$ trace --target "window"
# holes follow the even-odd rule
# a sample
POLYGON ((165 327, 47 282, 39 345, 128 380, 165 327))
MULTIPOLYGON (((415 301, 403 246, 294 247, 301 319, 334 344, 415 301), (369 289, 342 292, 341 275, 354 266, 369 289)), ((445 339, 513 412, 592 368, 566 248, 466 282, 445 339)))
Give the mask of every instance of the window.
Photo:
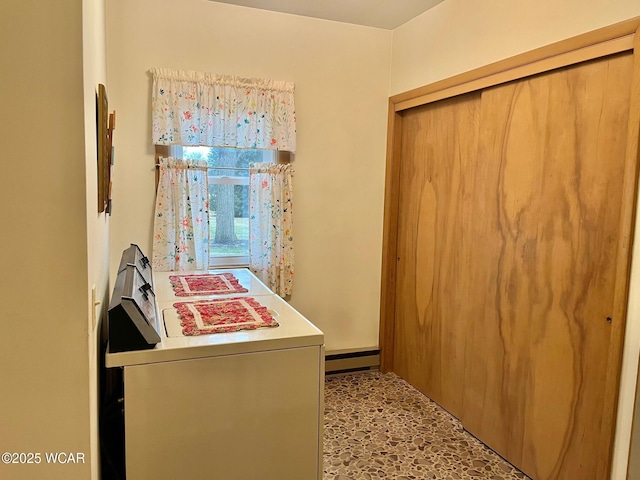
POLYGON ((275 162, 276 150, 264 150, 183 146, 171 154, 187 159, 206 160, 208 164, 210 240, 210 266, 227 266, 248 265, 249 225, 249 164, 256 162, 275 162))

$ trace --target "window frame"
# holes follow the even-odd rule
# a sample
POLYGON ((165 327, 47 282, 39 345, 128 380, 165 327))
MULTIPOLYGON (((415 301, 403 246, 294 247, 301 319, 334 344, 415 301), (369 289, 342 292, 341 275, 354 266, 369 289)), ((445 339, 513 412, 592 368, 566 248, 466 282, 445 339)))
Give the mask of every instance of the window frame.
MULTIPOLYGON (((209 257, 209 268, 220 268, 249 267, 249 252, 245 255, 233 255, 213 256, 210 248, 209 257)), ((164 157, 183 158, 183 147, 190 147, 187 145, 156 145, 156 190, 159 178, 158 175, 159 158, 164 157)), ((249 177, 243 177, 212 175, 207 175, 210 186, 214 180, 213 184, 249 185, 249 177)), ((263 158, 264 162, 280 163, 281 159, 288 162, 290 153, 276 150, 262 150, 263 154, 271 153, 271 160, 267 160, 263 158)), ((228 167, 231 170, 238 170, 244 168, 236 168, 228 167)), ((219 170, 227 167, 214 168, 219 170)), ((215 147, 205 147, 208 148, 217 148, 215 147)), ((233 147, 224 147, 227 148, 235 148, 233 147)))
MULTIPOLYGON (((247 255, 213 255, 210 247, 209 258, 209 266, 222 268, 227 267, 249 267, 249 252, 247 247, 247 255)), ((207 175, 209 186, 214 185, 232 185, 249 186, 249 177, 207 175)))

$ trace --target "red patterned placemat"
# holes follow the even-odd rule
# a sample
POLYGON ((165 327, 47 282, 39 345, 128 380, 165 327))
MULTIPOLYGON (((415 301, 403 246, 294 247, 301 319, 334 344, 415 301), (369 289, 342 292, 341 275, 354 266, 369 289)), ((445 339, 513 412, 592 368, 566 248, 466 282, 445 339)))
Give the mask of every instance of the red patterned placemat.
POLYGON ((228 272, 217 274, 203 274, 175 275, 169 276, 170 282, 176 296, 189 296, 200 295, 223 294, 232 294, 249 292, 242 286, 233 274, 228 272))
POLYGON ((217 333, 224 333, 242 330, 256 329, 262 327, 275 327, 279 326, 268 310, 252 297, 234 297, 230 298, 205 300, 190 302, 178 302, 172 305, 176 308, 181 321, 184 335, 190 336, 217 333))

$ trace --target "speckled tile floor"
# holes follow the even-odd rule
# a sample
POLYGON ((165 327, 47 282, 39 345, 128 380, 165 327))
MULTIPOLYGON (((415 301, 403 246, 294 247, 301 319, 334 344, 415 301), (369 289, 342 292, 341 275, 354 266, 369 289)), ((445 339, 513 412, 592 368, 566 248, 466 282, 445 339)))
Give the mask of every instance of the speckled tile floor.
POLYGON ((365 372, 343 376, 327 377, 325 385, 324 476, 324 480, 397 480, 420 479, 449 480, 481 479, 500 480, 528 480, 528 478, 475 438, 463 430, 460 422, 393 373, 365 372))

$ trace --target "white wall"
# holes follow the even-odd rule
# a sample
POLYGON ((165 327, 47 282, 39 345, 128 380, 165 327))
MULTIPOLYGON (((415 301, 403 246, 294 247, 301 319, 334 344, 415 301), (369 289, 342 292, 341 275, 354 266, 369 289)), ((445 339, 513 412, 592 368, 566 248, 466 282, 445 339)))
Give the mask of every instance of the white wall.
POLYGON ((111 243, 111 278, 118 263, 118 252, 135 242, 150 256, 154 202, 154 153, 150 138, 150 67, 161 67, 291 81, 296 83, 298 149, 294 165, 294 196, 295 278, 291 303, 325 332, 327 350, 376 347, 378 339, 382 219, 386 133, 386 118, 391 42, 391 31, 234 6, 202 0, 112 0, 107 3, 107 57, 110 101, 117 105, 116 155, 111 243))
POLYGON ((48 3, 31 0, 4 0, 0 5, 0 100, 4 113, 1 118, 3 173, 0 177, 0 224, 2 228, 2 265, 5 273, 0 277, 1 326, 0 347, 0 381, 2 388, 0 407, 0 452, 40 452, 43 456, 39 465, 0 465, 0 478, 24 479, 43 478, 78 479, 97 478, 97 376, 96 335, 91 319, 91 288, 95 283, 99 298, 105 295, 108 282, 106 217, 97 214, 95 195, 95 80, 104 79, 104 40, 100 40, 100 25, 105 23, 100 1, 66 0, 48 3), (46 464, 44 452, 84 453, 84 463, 64 466, 46 464))
MULTIPOLYGON (((458 0, 446 0, 440 4, 394 31, 390 94, 396 94, 434 82, 484 65, 640 15, 640 2, 636 0, 530 0, 516 2, 508 0, 488 0, 477 2, 458 0)), ((629 441, 633 412, 640 345, 640 275, 640 263, 635 261, 632 268, 631 291, 622 372, 617 428, 615 440, 612 480, 625 479, 629 447, 629 441)), ((640 257, 640 242, 635 242, 634 259, 640 257)))
POLYGON ((415 19, 394 30, 390 95, 401 93, 484 65, 640 15, 640 2, 636 0, 526 0, 515 2, 508 0, 486 0, 480 1, 446 0, 415 19))
MULTIPOLYGON (((99 430, 98 408, 99 404, 100 362, 100 340, 99 331, 101 323, 105 322, 109 299, 109 217, 104 213, 97 213, 97 175, 96 94, 98 84, 107 85, 106 68, 105 0, 82 0, 83 12, 84 137, 85 147, 85 172, 86 210, 87 274, 88 282, 86 286, 87 314, 89 384, 90 432, 91 478, 97 479, 100 465, 99 430)), ((114 109, 111 105, 110 112, 114 109)))

